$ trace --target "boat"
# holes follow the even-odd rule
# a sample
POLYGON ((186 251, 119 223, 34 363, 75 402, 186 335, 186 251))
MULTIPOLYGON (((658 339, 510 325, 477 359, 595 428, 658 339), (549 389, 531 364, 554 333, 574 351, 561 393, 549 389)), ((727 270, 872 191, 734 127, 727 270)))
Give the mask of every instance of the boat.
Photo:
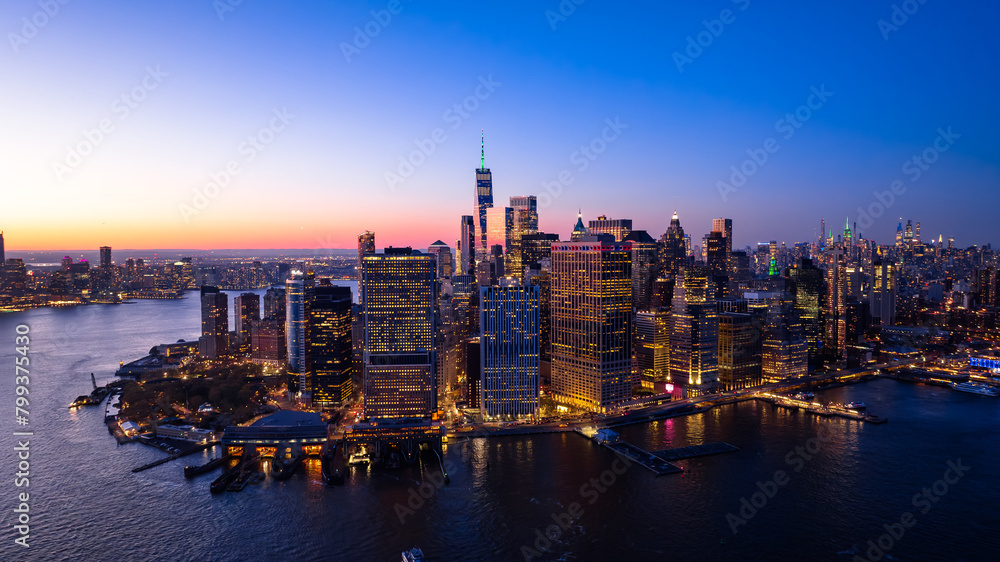
POLYGON ((866 409, 865 402, 850 402, 845 404, 845 408, 849 410, 861 411, 866 409))
POLYGON ((985 384, 969 382, 963 383, 954 383, 950 385, 954 390, 986 396, 991 396, 995 397, 1000 395, 1000 389, 985 384))
POLYGON ((187 478, 192 478, 196 476, 212 470, 224 464, 229 459, 225 455, 211 460, 206 464, 199 466, 185 466, 184 471, 184 476, 187 478))
POLYGON ((407 551, 402 551, 402 562, 426 562, 426 558, 420 548, 414 547, 407 551))
POLYGON ((272 471, 271 476, 277 481, 285 480, 291 477, 299 467, 306 455, 303 454, 295 457, 291 462, 286 464, 281 458, 275 458, 272 463, 272 471), (278 470, 273 470, 275 467, 278 470))
POLYGON ((213 494, 220 494, 226 491, 231 482, 235 479, 239 472, 235 470, 227 470, 214 481, 210 484, 210 492, 213 494))
POLYGON ((340 468, 336 466, 335 456, 336 454, 336 445, 327 448, 321 458, 321 472, 326 485, 330 487, 344 484, 344 476, 340 468))

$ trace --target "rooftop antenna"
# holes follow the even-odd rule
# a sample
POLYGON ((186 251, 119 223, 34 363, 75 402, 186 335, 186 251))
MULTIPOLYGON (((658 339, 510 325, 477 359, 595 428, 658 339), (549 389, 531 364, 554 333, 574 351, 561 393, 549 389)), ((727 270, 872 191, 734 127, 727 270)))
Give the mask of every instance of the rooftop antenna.
POLYGON ((481 129, 481 170, 485 170, 485 161, 484 140, 484 129, 481 129))

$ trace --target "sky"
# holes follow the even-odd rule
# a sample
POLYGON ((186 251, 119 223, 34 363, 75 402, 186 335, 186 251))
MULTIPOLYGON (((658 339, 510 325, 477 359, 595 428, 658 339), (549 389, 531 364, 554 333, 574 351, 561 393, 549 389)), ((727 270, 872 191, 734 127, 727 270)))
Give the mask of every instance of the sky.
POLYGON ((770 240, 791 243, 816 239, 822 217, 839 232, 848 216, 868 238, 891 243, 899 219, 921 221, 923 238, 954 237, 959 247, 1000 241, 994 216, 1000 204, 1000 115, 997 106, 1000 4, 967 1, 829 2, 806 6, 751 0, 686 3, 547 0, 536 2, 298 2, 218 0, 214 2, 76 2, 7 0, 0 21, 7 45, 1 45, 0 225, 8 251, 92 248, 354 248, 358 232, 375 230, 377 245, 426 247, 438 238, 453 245, 472 206, 482 131, 497 204, 514 195, 539 195, 540 230, 568 236, 580 210, 585 218, 628 218, 657 238, 665 231, 675 207, 686 231, 698 242, 716 216, 734 219, 734 248, 770 240))

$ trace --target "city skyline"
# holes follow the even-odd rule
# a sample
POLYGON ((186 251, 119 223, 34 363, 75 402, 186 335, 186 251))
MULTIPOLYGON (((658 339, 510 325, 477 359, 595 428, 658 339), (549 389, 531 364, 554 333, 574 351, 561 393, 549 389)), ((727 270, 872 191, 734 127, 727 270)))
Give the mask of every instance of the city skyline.
POLYGON ((467 178, 481 163, 478 144, 485 128, 485 165, 493 171, 496 201, 519 195, 539 196, 539 230, 568 236, 577 208, 589 220, 601 215, 629 219, 658 238, 675 208, 694 238, 708 231, 713 217, 734 219, 734 248, 772 239, 791 243, 815 239, 820 217, 834 226, 879 202, 876 193, 889 193, 893 201, 863 234, 880 243, 890 243, 899 217, 921 220, 926 237, 953 236, 960 247, 993 242, 989 211, 998 203, 996 113, 984 112, 996 79, 987 70, 999 44, 987 38, 988 6, 923 4, 900 25, 890 6, 817 7, 812 15, 832 23, 818 30, 810 17, 740 0, 709 7, 644 7, 641 14, 601 5, 539 6, 521 10, 482 6, 395 4, 310 5, 297 9, 255 4, 166 8, 143 6, 81 12, 64 7, 33 32, 28 23, 39 6, 21 1, 7 19, 11 49, 2 53, 21 89, 5 92, 5 116, 17 134, 3 143, 9 158, 1 173, 15 212, 3 218, 10 251, 63 249, 70 238, 80 247, 297 248, 353 248, 358 231, 377 230, 382 245, 423 247, 440 238, 451 246, 460 233, 454 217, 468 214, 467 178), (733 167, 753 171, 743 185, 733 180, 733 167), (604 30, 621 40, 592 42, 588 39, 604 30), (644 21, 658 21, 657 34, 643 34, 644 21), (413 173, 400 169, 400 159, 412 159, 413 173), (80 43, 93 32, 104 38, 99 43, 80 43), (226 184, 212 197, 210 183, 226 184))

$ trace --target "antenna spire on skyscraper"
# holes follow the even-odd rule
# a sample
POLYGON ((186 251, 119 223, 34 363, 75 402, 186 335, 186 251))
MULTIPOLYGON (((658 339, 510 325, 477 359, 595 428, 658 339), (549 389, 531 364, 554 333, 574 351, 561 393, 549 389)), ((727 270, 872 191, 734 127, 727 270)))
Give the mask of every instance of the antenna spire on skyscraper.
POLYGON ((484 129, 481 129, 481 169, 485 170, 485 161, 484 140, 484 129))

